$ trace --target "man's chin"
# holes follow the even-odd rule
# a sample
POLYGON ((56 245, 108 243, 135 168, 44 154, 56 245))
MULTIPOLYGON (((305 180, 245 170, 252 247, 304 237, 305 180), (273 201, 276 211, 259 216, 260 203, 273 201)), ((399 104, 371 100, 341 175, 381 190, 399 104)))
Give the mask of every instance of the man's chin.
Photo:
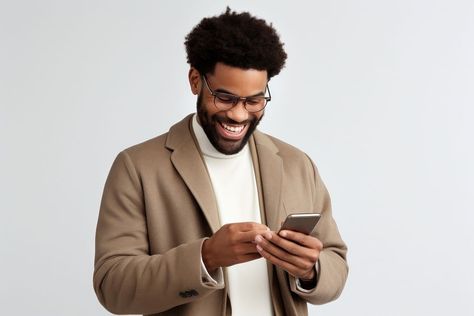
POLYGON ((233 139, 227 139, 220 135, 218 131, 214 129, 212 137, 208 137, 213 145, 217 150, 223 154, 228 155, 232 155, 237 153, 241 151, 245 146, 248 142, 251 136, 255 130, 259 122, 258 120, 256 123, 252 122, 246 128, 246 132, 241 138, 237 140, 233 139))
POLYGON ((243 142, 245 137, 241 139, 236 141, 234 140, 219 140, 216 145, 215 143, 214 145, 219 152, 226 155, 232 155, 237 153, 241 151, 245 145, 243 142))

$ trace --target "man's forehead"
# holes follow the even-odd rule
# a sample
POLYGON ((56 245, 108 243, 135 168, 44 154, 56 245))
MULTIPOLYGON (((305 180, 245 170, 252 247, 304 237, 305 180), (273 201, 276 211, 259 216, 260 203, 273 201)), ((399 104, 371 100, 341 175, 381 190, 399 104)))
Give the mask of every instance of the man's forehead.
POLYGON ((229 66, 224 64, 216 64, 213 74, 206 76, 213 89, 242 96, 254 95, 265 91, 267 80, 267 73, 265 70, 247 69, 229 66))
POLYGON ((210 73, 210 76, 220 80, 232 79, 240 77, 250 79, 254 78, 257 79, 263 79, 267 81, 267 70, 262 70, 250 68, 244 68, 233 66, 219 62, 216 64, 212 73, 210 73))

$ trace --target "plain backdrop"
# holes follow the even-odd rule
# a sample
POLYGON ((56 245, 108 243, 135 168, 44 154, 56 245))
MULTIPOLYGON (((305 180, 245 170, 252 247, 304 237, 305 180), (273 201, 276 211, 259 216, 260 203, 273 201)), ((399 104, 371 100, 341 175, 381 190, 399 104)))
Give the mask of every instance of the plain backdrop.
POLYGON ((323 306, 310 306, 310 315, 474 315, 474 235, 473 231, 474 211, 474 126, 474 1, 405 0, 315 1, 134 1, 0 0, 0 20, 0 307, 2 315, 109 315, 99 304, 92 289, 95 226, 104 182, 115 155, 124 148, 166 132, 171 125, 195 109, 195 98, 189 90, 183 41, 186 34, 204 17, 222 13, 227 5, 238 11, 246 10, 273 23, 282 38, 289 56, 285 70, 270 82, 272 97, 260 129, 304 150, 314 159, 332 196, 335 219, 349 248, 350 275, 345 290, 339 300, 323 306))

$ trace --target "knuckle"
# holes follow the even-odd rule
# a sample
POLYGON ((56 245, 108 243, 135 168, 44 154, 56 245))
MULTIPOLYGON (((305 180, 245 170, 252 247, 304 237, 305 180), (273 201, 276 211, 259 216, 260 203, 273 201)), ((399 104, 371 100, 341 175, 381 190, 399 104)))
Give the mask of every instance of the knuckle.
POLYGON ((302 273, 300 269, 296 268, 291 268, 291 267, 286 270, 292 275, 292 276, 297 277, 301 275, 302 275, 302 273))
POLYGON ((287 251, 291 253, 296 254, 298 249, 298 246, 294 244, 291 244, 287 246, 287 251))
POLYGON ((252 227, 252 223, 250 222, 241 222, 240 224, 241 228, 247 230, 252 227))
POLYGON ((319 251, 322 251, 324 247, 323 243, 319 240, 317 240, 318 242, 318 246, 317 246, 319 251))
POLYGON ((298 235, 296 236, 295 237, 296 242, 304 246, 306 246, 308 243, 307 237, 309 237, 304 235, 302 236, 303 235, 298 235))
POLYGON ((257 223, 251 222, 253 223, 249 223, 249 230, 255 231, 263 229, 261 227, 261 226, 262 225, 257 223))
POLYGON ((312 269, 314 265, 312 262, 305 262, 304 264, 304 268, 305 272, 306 272, 312 269))
POLYGON ((317 238, 316 237, 312 237, 313 240, 311 242, 312 248, 317 249, 315 250, 321 251, 323 247, 323 245, 321 241, 317 238))
POLYGON ((235 234, 231 233, 229 236, 229 242, 232 244, 236 244, 237 242, 237 236, 235 234))
POLYGON ((312 253, 309 257, 310 261, 315 263, 318 259, 318 255, 314 253, 312 253))

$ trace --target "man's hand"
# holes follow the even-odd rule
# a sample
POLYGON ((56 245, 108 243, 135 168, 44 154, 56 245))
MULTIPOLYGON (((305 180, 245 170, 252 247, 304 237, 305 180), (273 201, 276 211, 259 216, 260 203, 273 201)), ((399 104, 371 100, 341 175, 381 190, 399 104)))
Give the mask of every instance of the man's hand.
POLYGON ((316 238, 312 236, 293 231, 284 230, 277 234, 274 232, 266 232, 260 235, 256 236, 255 241, 257 244, 257 250, 262 256, 275 265, 285 270, 293 276, 302 280, 312 280, 315 276, 315 265, 323 248, 322 242, 316 238))
POLYGON ((223 226, 214 234, 208 239, 204 241, 202 248, 202 258, 207 270, 211 273, 220 267, 225 267, 253 260, 261 257, 256 248, 255 241, 255 237, 269 231, 268 227, 262 224, 250 222, 238 223, 227 224, 223 226))

